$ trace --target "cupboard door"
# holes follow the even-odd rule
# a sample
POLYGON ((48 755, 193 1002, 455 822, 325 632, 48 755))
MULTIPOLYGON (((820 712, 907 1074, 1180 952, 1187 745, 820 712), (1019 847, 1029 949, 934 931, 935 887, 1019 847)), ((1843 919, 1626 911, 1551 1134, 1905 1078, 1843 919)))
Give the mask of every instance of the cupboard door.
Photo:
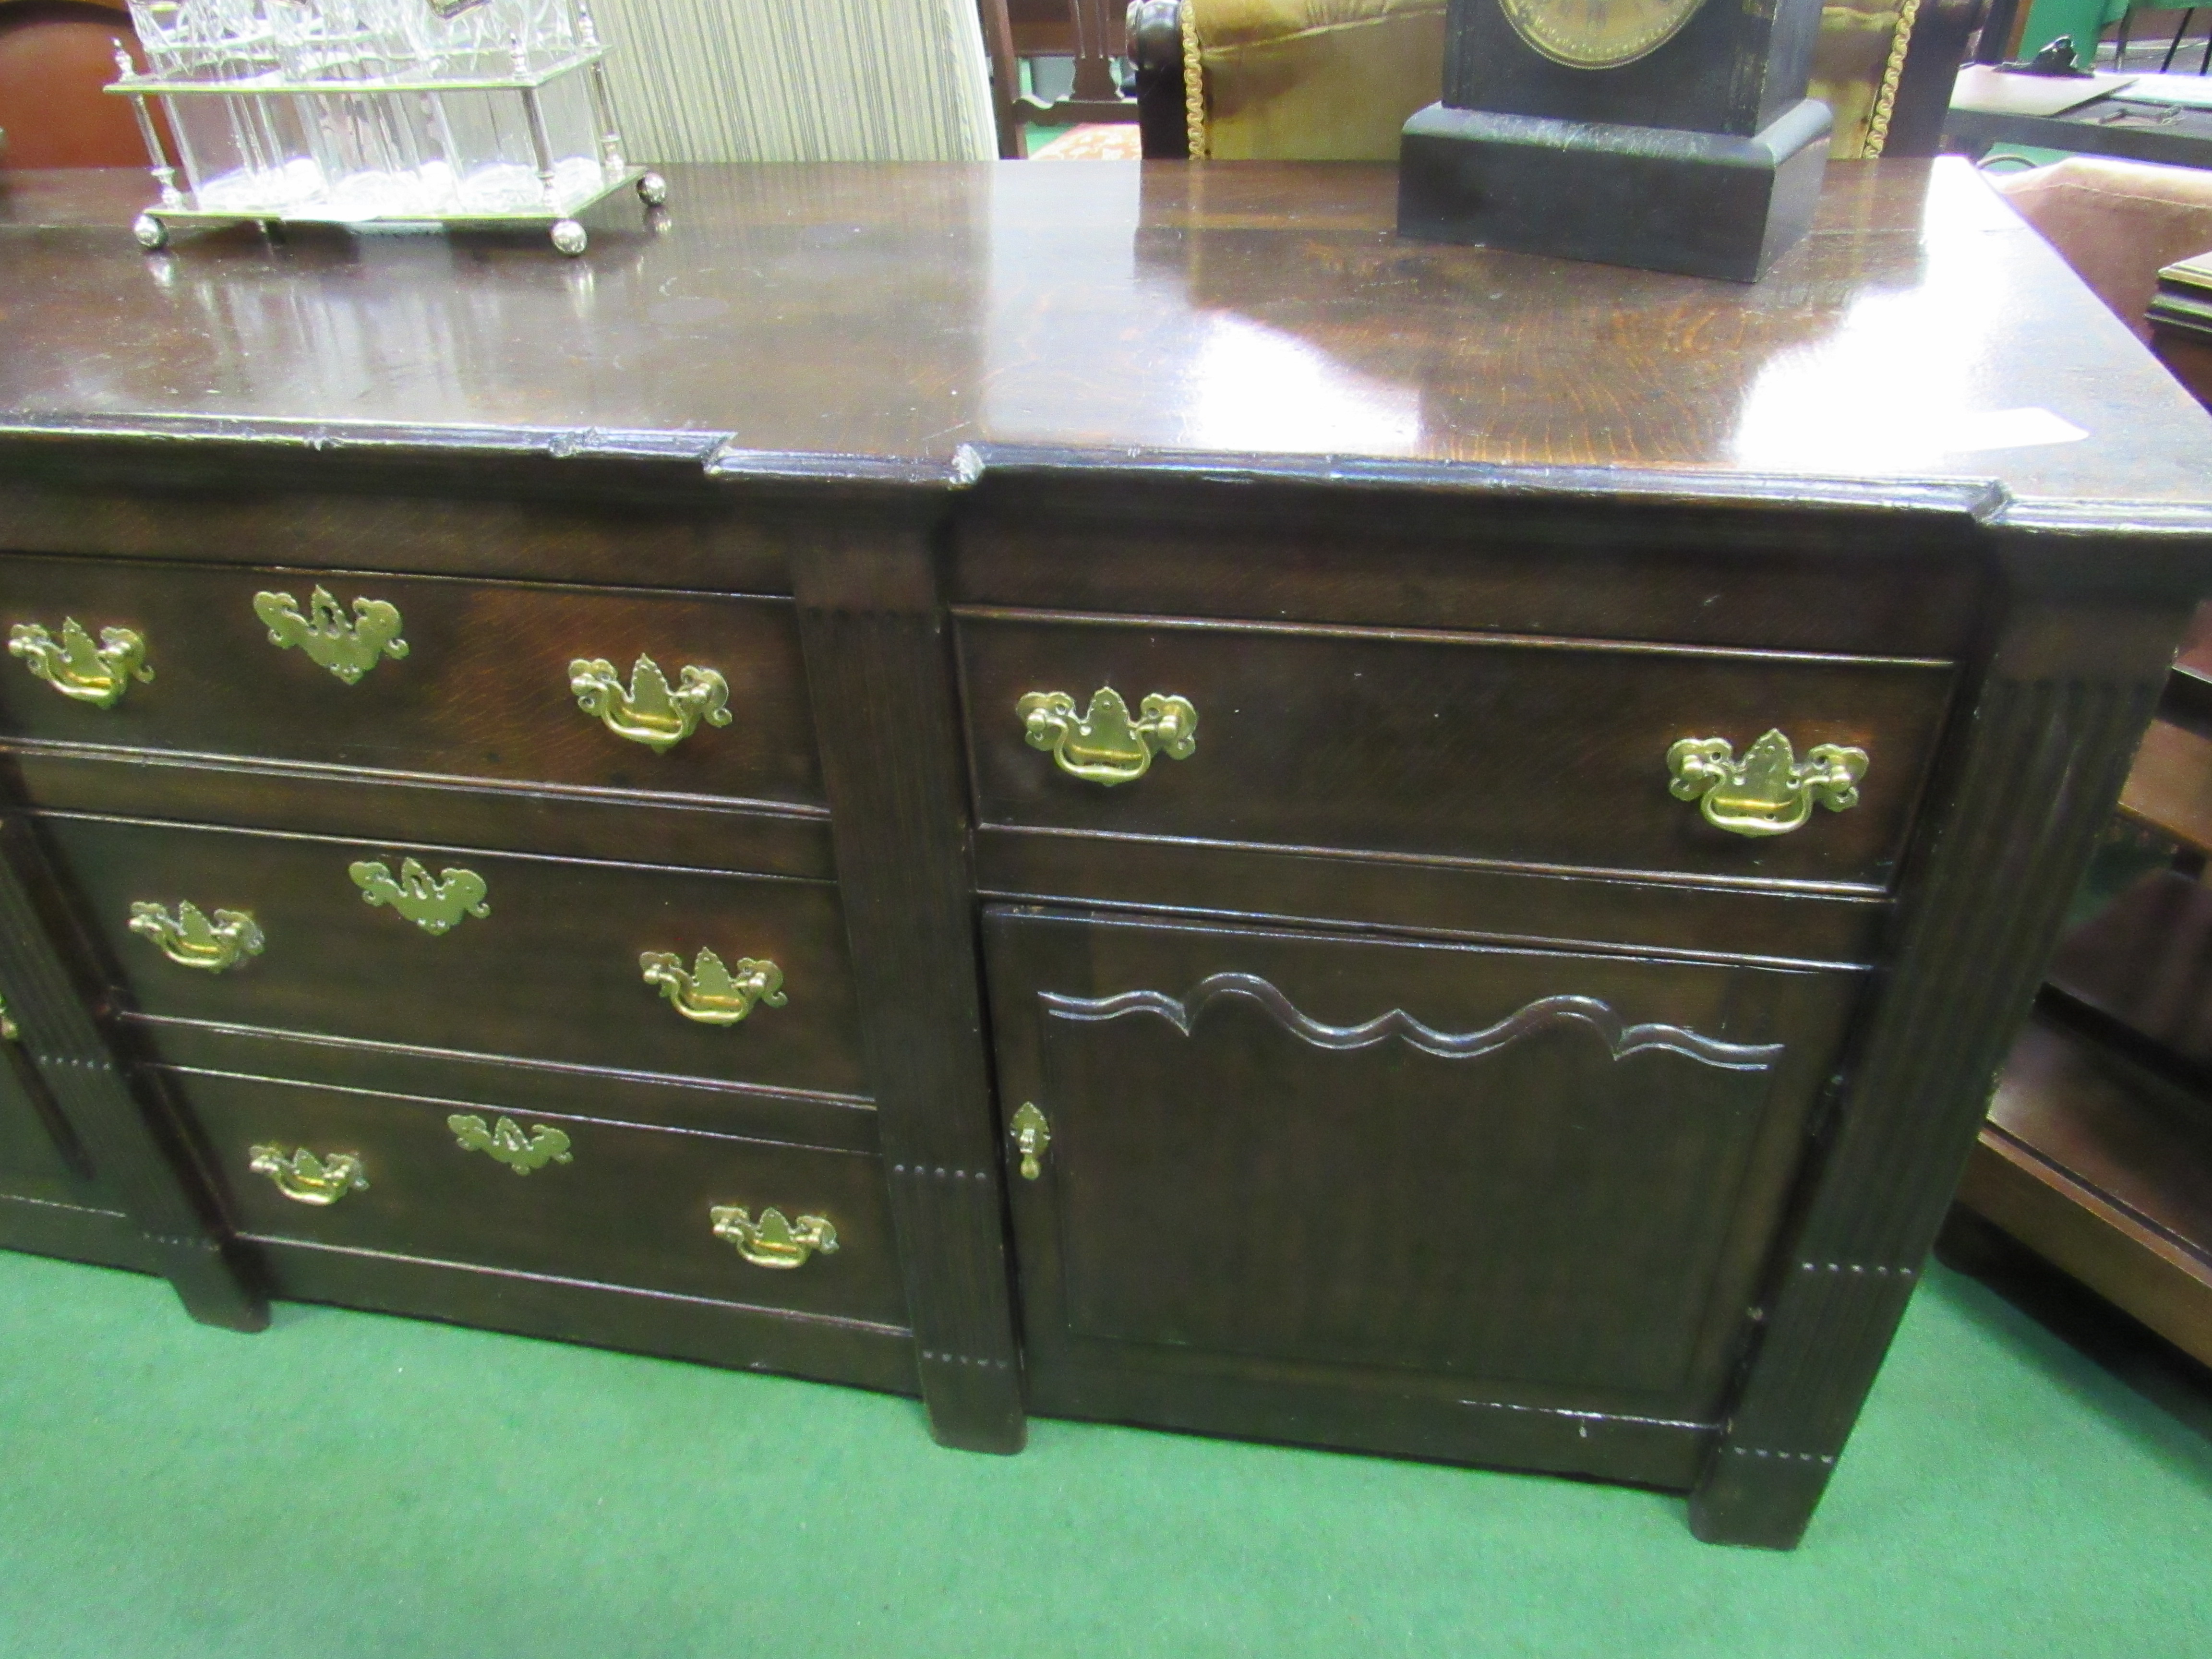
POLYGON ((999 908, 987 921, 1012 1206, 1033 1410, 1686 1483, 1718 1416, 1752 1315, 1761 1264, 1844 1030, 1857 975, 1835 971, 1101 920, 999 908))

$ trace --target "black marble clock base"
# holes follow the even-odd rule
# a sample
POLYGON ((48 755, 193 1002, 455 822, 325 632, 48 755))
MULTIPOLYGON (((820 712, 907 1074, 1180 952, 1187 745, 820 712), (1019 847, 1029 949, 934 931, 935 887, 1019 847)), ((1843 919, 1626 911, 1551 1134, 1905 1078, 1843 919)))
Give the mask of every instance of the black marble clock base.
POLYGON ((1431 105, 1407 121, 1401 147, 1398 230, 1408 237, 1471 244, 1751 283, 1808 229, 1820 189, 1832 121, 1826 104, 1801 99, 1753 137, 1522 116, 1431 105))

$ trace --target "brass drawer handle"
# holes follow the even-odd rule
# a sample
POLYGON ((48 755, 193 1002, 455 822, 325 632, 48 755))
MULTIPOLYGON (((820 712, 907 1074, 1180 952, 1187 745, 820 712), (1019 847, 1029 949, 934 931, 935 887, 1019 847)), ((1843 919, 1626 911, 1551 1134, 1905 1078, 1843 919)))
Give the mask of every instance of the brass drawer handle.
POLYGON ((1180 761, 1194 753, 1198 716, 1192 702, 1179 696, 1155 692, 1141 700, 1139 718, 1132 721, 1124 698, 1110 686, 1095 690, 1085 714, 1077 718, 1073 696, 1063 692, 1030 692, 1016 704, 1030 746, 1052 754, 1060 769, 1080 780, 1110 786, 1133 781, 1146 773, 1157 751, 1180 761))
POLYGON ((158 902, 132 902, 128 930, 151 941, 172 963, 215 973, 241 965, 246 958, 262 954, 266 940, 250 911, 216 909, 212 921, 189 901, 180 902, 173 918, 158 902))
POLYGON ((1808 821, 1815 801, 1832 811, 1846 811, 1858 804, 1857 783, 1868 770, 1869 757, 1863 749, 1838 744, 1816 744, 1802 763, 1796 761, 1790 739, 1778 730, 1770 730, 1753 743, 1741 761, 1735 760, 1729 741, 1717 738, 1686 738, 1672 744, 1666 756, 1672 793, 1680 799, 1698 801, 1704 818, 1719 829, 1745 836, 1764 836, 1794 832, 1808 821))
POLYGON ((304 1146, 289 1154, 276 1146, 261 1145, 249 1148, 249 1170, 269 1178, 287 1198, 301 1204, 320 1207, 333 1205, 351 1191, 368 1189, 362 1161, 357 1154, 339 1152, 323 1160, 304 1146))
POLYGON ((781 969, 771 960, 739 957, 732 972, 710 948, 698 951, 694 969, 686 971, 678 953, 644 952, 639 958, 644 982, 653 986, 684 1018, 708 1024, 727 1025, 744 1021, 757 1004, 777 1009, 787 1005, 781 969))
POLYGON ((1023 1179, 1034 1182, 1041 1177, 1042 1160, 1048 1148, 1052 1137, 1048 1120, 1034 1103, 1026 1102, 1017 1110, 1009 1125, 1015 1148, 1019 1156, 1019 1174, 1023 1179))
POLYGON ((715 727, 729 726, 732 717, 726 706, 730 692, 724 677, 714 669, 686 665, 681 671, 678 687, 672 690, 664 673, 651 657, 641 654, 633 666, 629 685, 625 690, 612 663, 606 659, 574 659, 568 665, 570 689, 583 712, 601 720, 615 735, 663 752, 691 735, 701 720, 715 727))
POLYGON ((11 629, 8 653, 23 660, 29 671, 68 698, 103 708, 112 707, 123 696, 131 681, 151 682, 155 672, 144 664, 145 637, 132 629, 117 627, 102 629, 97 647, 86 630, 73 617, 64 619, 60 642, 57 643, 43 625, 21 623, 11 629))
POLYGON ((398 635, 402 623, 398 609, 386 601, 358 597, 353 602, 354 622, 349 623, 337 599, 319 584, 312 590, 308 614, 302 616, 292 594, 267 591, 256 592, 252 602, 255 613, 268 629, 270 641, 282 648, 300 647, 308 658, 348 685, 355 684, 383 657, 403 659, 410 647, 398 635))
POLYGON ((765 1208, 756 1223, 746 1207, 717 1206, 709 1212, 714 1236, 732 1244, 746 1261, 767 1269, 788 1270, 801 1267, 814 1253, 836 1254, 839 1248, 833 1224, 820 1215, 801 1215, 794 1224, 775 1207, 765 1208))
POLYGON ((459 1114, 448 1116, 446 1125, 463 1151, 481 1151, 522 1176, 550 1163, 572 1164, 571 1140, 563 1132, 541 1125, 533 1126, 527 1135, 514 1119, 501 1115, 494 1127, 488 1128, 482 1116, 459 1114))
POLYGON ((489 915, 488 884, 482 876, 468 869, 448 867, 434 880, 416 859, 406 857, 396 879, 383 862, 365 860, 349 865, 348 875, 362 890, 364 902, 374 907, 386 904, 434 937, 447 932, 465 917, 483 918, 489 915))

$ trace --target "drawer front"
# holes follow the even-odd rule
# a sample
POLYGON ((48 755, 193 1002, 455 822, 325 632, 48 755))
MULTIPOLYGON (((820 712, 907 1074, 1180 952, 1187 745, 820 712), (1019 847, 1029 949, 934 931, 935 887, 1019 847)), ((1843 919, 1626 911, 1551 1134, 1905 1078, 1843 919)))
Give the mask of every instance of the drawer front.
MULTIPOLYGON (((959 622, 979 816, 988 825, 1562 866, 1884 887, 1891 881, 1943 721, 1952 678, 1948 665, 1582 641, 969 613, 959 622), (1750 837, 1708 823, 1701 802, 1674 794, 1668 751, 1681 738, 1723 738, 1739 762, 1769 729, 1783 732, 1800 763, 1823 744, 1863 749, 1869 762, 1846 811, 1814 806, 1800 828, 1750 837), (1137 734, 1141 775, 1109 785, 1071 774, 1058 754, 1033 745, 1021 711, 1025 696, 1064 692, 1079 717, 1097 714, 1096 693, 1110 686, 1140 725, 1146 697, 1182 697, 1195 716, 1188 756, 1137 734)), ((1066 745, 1074 765, 1115 744, 1079 735, 1066 745)))
POLYGON ((240 1230, 257 1236, 504 1268, 901 1326, 908 1322, 880 1164, 874 1158, 550 1115, 502 1112, 481 1105, 188 1072, 161 1073, 191 1111, 240 1230), (787 1239, 765 1215, 771 1209, 784 1218, 787 1239))
POLYGON ((822 797, 794 623, 787 600, 592 591, 550 586, 14 556, 0 564, 1 624, 43 629, 52 651, 24 643, 0 671, 0 732, 16 737, 316 763, 353 769, 817 804, 822 797), (659 748, 623 736, 581 707, 572 688, 571 662, 606 660, 620 679, 620 697, 651 697, 633 671, 647 656, 679 695, 687 667, 719 674, 727 698, 676 696, 672 726, 611 702, 617 725, 664 738, 694 714, 690 732, 659 748), (256 605, 259 594, 286 594, 308 622, 319 586, 337 602, 339 623, 356 630, 349 648, 303 641, 282 647, 256 605), (79 623, 95 656, 106 629, 126 629, 143 642, 137 661, 69 664, 64 647, 68 620, 79 623), (379 629, 362 636, 354 606, 365 599, 396 611, 396 645, 371 653, 379 629), (56 653, 79 696, 65 695, 33 665, 56 653), (349 678, 313 659, 311 643, 349 678))
POLYGON ((441 850, 56 815, 43 819, 91 926, 102 936, 129 1000, 147 1014, 459 1051, 858 1095, 864 1092, 851 982, 836 889, 826 883, 707 874, 463 850, 441 850), (774 964, 781 985, 748 1006, 742 984, 717 1001, 704 950, 739 981, 746 961, 774 964), (421 903, 391 889, 416 872, 433 892, 421 903), (362 872, 386 902, 372 904, 353 867, 374 864, 383 873, 362 872), (660 983, 644 978, 645 954, 665 957, 660 983), (679 1012, 678 997, 701 1013, 743 1016, 714 1023, 679 1012), (192 905, 207 933, 197 945, 188 935, 192 905), (185 966, 170 951, 220 963, 228 966, 185 966), (133 933, 134 905, 159 906, 133 933))

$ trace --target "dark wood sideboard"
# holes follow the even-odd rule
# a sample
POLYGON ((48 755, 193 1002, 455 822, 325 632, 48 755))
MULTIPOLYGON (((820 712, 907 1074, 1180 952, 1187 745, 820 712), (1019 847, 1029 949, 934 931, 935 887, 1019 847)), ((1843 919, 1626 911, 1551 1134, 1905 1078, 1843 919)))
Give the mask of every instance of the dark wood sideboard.
POLYGON ((252 1327, 270 1295, 353 1304, 919 1394, 947 1443, 1013 1451, 1029 1411, 1597 1476, 1684 1491, 1702 1536, 1784 1547, 1799 1537, 1878 1368, 2212 556, 2212 422, 1962 163, 1837 166, 1814 233, 1755 289, 1395 240, 1390 169, 1353 166, 789 167, 673 172, 669 210, 566 262, 520 240, 222 232, 146 257, 129 240, 138 179, 29 175, 0 194, 0 756, 6 792, 0 987, 17 1034, 0 1091, 0 1240, 167 1272, 200 1316, 252 1327))

